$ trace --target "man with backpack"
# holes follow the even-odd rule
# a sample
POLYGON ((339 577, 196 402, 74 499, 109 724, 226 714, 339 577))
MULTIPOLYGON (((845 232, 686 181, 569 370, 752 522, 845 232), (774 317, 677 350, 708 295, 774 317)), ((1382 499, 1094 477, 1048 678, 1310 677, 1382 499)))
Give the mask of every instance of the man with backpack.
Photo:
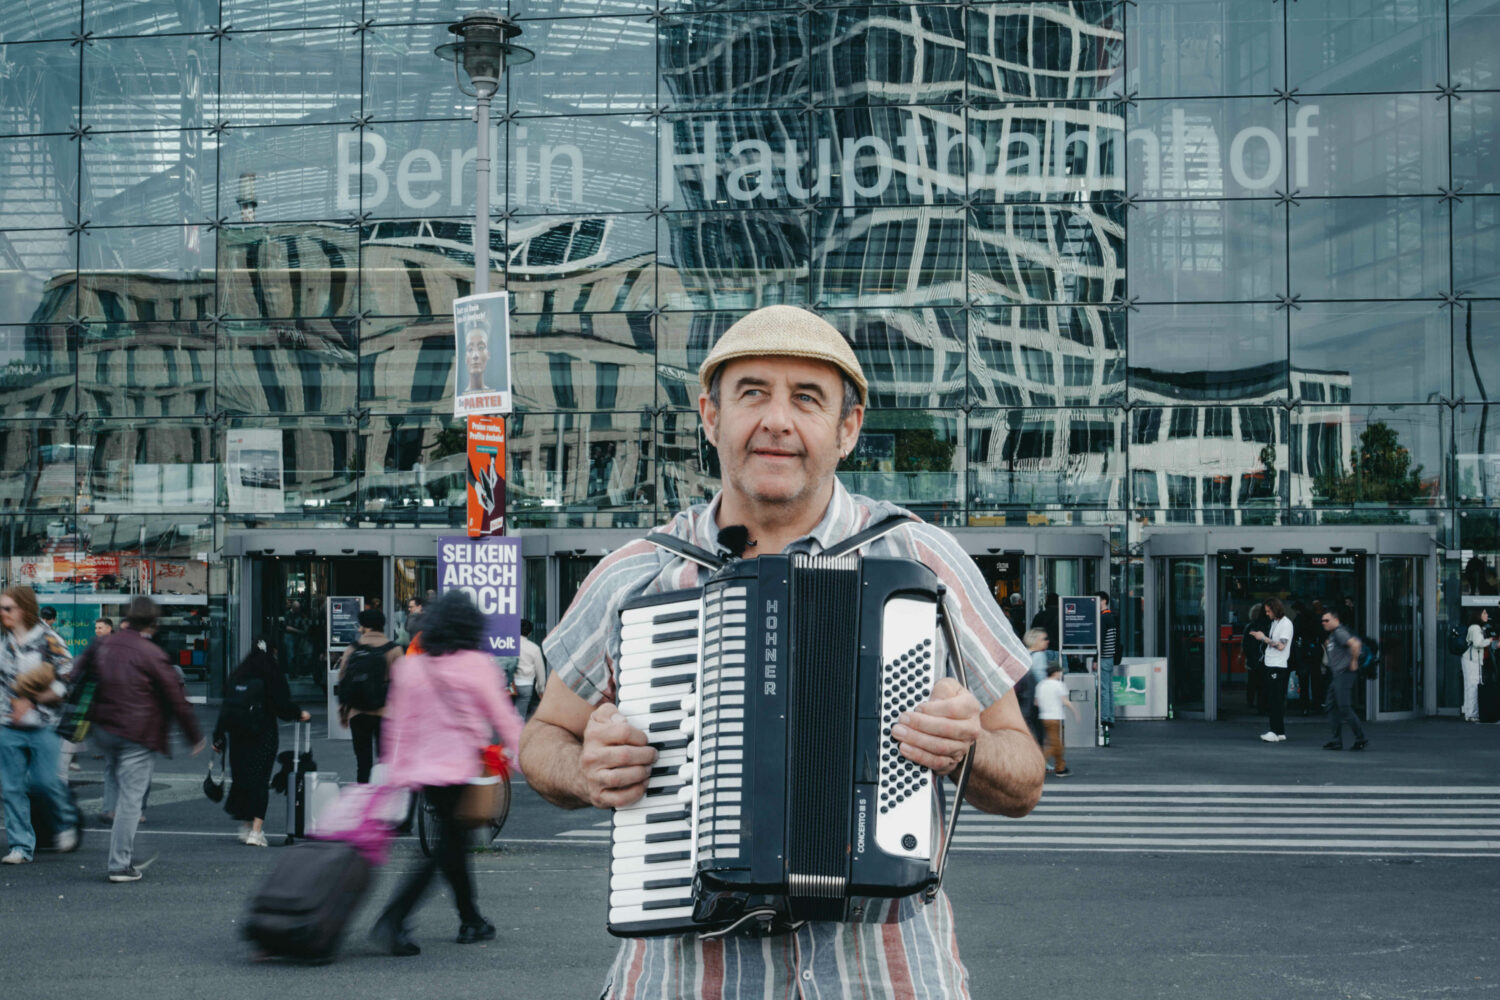
POLYGON ((1329 750, 1343 750, 1342 731, 1344 723, 1348 723, 1355 738, 1350 750, 1361 751, 1367 747, 1368 740, 1353 708, 1354 686, 1360 671, 1362 643, 1341 621, 1337 611, 1331 608, 1323 611, 1322 624, 1328 635, 1325 644, 1327 655, 1327 665, 1330 675, 1328 697, 1329 720, 1332 727, 1332 738, 1323 747, 1329 750))
POLYGON ((373 608, 361 611, 358 617, 360 636, 342 654, 339 667, 338 690, 341 723, 351 730, 356 761, 357 783, 368 783, 373 765, 380 752, 380 737, 389 683, 389 668, 402 654, 400 646, 384 635, 386 620, 382 612, 373 608))

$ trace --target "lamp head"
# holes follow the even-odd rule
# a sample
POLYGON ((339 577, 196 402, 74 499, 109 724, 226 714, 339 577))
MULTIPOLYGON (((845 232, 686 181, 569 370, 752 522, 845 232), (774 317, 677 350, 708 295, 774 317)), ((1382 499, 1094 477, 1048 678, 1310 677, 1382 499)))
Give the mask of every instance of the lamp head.
POLYGON ((464 87, 462 80, 458 80, 459 87, 466 95, 490 97, 496 92, 508 64, 515 65, 531 61, 535 54, 530 50, 511 44, 509 40, 519 35, 522 29, 508 19, 492 12, 476 12, 449 26, 448 30, 460 40, 436 48, 435 53, 440 57, 455 63, 455 78, 459 79, 457 71, 460 65, 472 84, 473 90, 464 87))

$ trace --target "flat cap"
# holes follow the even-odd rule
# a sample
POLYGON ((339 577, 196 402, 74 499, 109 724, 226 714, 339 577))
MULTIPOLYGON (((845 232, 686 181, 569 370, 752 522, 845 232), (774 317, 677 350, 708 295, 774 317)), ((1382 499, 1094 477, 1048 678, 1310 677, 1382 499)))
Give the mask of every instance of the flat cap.
POLYGON ((834 326, 810 311, 790 305, 774 305, 757 309, 730 326, 720 338, 700 366, 698 374, 701 386, 707 393, 715 371, 726 362, 745 357, 791 357, 827 362, 839 368, 856 385, 861 405, 867 405, 867 381, 858 360, 849 344, 834 326))

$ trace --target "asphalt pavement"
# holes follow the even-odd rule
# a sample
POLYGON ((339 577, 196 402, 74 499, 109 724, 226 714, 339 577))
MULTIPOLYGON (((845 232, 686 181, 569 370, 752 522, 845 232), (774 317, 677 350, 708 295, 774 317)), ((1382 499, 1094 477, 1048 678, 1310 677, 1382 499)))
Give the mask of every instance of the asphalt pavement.
MULTIPOLYGON (((960 922, 960 942, 976 999, 1031 995, 1071 998, 1438 998, 1500 996, 1494 943, 1500 897, 1500 728, 1439 719, 1369 725, 1371 747, 1362 753, 1325 751, 1322 721, 1292 717, 1287 743, 1261 743, 1262 721, 1120 723, 1110 748, 1070 751, 1071 778, 1051 779, 1038 812, 1018 821, 966 813, 945 884, 960 922)), ((234 825, 198 788, 206 761, 179 753, 159 766, 136 858, 151 861, 141 882, 114 886, 103 878, 107 832, 91 821, 81 851, 0 870, 0 931, 6 980, 21 997, 169 999, 209 996, 596 998, 616 943, 603 931, 608 824, 604 814, 554 809, 521 784, 498 850, 473 856, 481 907, 501 930, 496 942, 466 947, 452 942, 458 924, 440 881, 416 919, 422 955, 404 960, 380 955, 363 934, 399 874, 419 862, 416 843, 403 839, 356 919, 339 962, 318 969, 255 961, 237 933, 247 899, 281 848, 245 848, 233 838, 234 825)), ((320 768, 352 777, 353 757, 347 742, 317 739, 313 748, 320 768)), ((100 763, 85 755, 74 787, 88 814, 96 813, 100 763)), ((268 828, 275 833, 283 816, 274 798, 268 828)))

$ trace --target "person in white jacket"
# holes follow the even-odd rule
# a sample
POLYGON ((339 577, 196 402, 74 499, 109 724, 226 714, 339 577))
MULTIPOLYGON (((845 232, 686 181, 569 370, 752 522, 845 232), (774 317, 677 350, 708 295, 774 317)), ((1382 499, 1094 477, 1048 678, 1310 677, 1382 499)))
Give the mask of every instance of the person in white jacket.
POLYGON ((1482 680, 1482 669, 1485 651, 1494 642, 1486 636, 1484 627, 1489 621, 1488 609, 1479 609, 1473 618, 1466 635, 1467 646, 1461 658, 1463 678, 1463 692, 1462 715, 1465 721, 1479 722, 1478 690, 1482 680))

